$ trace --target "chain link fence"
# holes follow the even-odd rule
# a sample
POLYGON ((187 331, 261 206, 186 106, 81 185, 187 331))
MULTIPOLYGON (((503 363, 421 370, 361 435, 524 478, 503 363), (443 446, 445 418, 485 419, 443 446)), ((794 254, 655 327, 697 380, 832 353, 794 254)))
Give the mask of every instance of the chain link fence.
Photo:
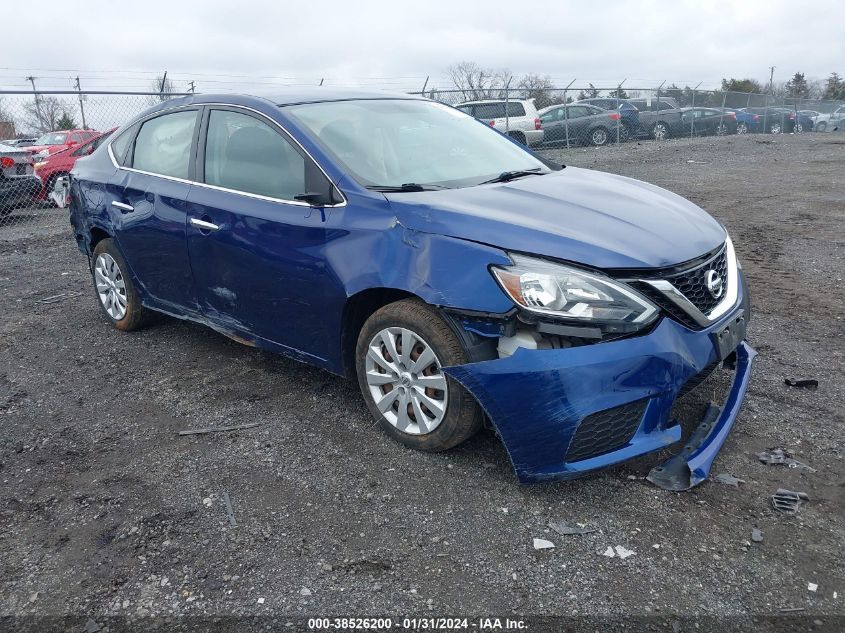
POLYGON ((564 88, 551 87, 533 88, 464 88, 434 89, 416 93, 456 107, 536 149, 613 145, 636 139, 664 140, 738 134, 772 134, 840 131, 845 123, 845 101, 831 101, 728 91, 654 87, 640 88, 570 84, 564 88))
POLYGON ((30 235, 40 229, 68 226, 68 215, 64 206, 67 177, 76 160, 93 152, 115 128, 130 120, 145 109, 160 102, 181 95, 177 94, 55 91, 49 92, 0 91, 0 239, 30 235))
MULTIPOLYGON (((453 105, 535 149, 564 149, 586 146, 614 146, 633 140, 665 141, 706 135, 719 136, 738 134, 830 133, 845 128, 845 102, 670 86, 636 88, 620 85, 577 85, 573 82, 564 87, 432 89, 416 93, 446 104, 453 105)), ((36 228, 67 226, 67 211, 63 208, 66 177, 79 157, 92 153, 111 131, 154 104, 181 95, 137 92, 50 92, 0 91, 0 240, 33 233, 36 228)))

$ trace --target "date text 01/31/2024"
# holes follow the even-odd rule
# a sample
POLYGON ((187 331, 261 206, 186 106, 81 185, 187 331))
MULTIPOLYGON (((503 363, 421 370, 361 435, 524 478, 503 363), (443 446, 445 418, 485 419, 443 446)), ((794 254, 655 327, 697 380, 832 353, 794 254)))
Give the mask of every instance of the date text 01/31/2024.
POLYGON ((389 618, 312 618, 308 620, 308 630, 365 630, 378 631, 395 629, 412 630, 466 630, 470 629, 485 630, 527 630, 526 623, 522 620, 516 619, 483 617, 473 620, 466 618, 404 618, 395 622, 389 618))

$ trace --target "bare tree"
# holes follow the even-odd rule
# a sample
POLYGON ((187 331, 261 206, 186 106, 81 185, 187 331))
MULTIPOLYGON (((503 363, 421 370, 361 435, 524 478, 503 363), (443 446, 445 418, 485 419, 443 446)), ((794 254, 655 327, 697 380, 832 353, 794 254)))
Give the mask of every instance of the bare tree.
POLYGON ((166 71, 163 75, 159 75, 150 83, 150 92, 155 92, 159 94, 149 97, 149 102, 151 106, 171 99, 177 92, 174 84, 171 79, 167 78, 167 74, 166 71))
POLYGON ((462 92, 464 100, 477 100, 502 97, 504 88, 509 84, 511 76, 510 72, 504 69, 496 69, 483 68, 474 62, 464 61, 449 67, 448 73, 455 88, 462 92))
POLYGON ((25 113, 24 122, 28 128, 41 132, 48 132, 58 129, 58 123, 62 117, 75 112, 75 107, 71 104, 64 102, 56 97, 36 95, 35 99, 30 103, 24 104, 23 108, 25 113))
POLYGON ((564 102, 561 94, 555 94, 553 82, 548 75, 544 76, 536 74, 530 73, 523 76, 519 81, 517 85, 523 91, 524 99, 535 99, 535 104, 538 109, 564 102))

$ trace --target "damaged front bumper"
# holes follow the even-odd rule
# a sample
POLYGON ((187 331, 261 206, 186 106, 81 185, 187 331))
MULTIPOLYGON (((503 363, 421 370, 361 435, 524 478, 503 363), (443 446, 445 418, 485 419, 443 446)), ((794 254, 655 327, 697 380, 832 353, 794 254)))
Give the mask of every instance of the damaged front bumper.
POLYGON ((445 372, 466 387, 482 406, 503 441, 521 484, 572 478, 669 446, 681 439, 681 426, 670 418, 671 407, 686 383, 730 356, 735 358, 736 371, 723 407, 712 407, 678 456, 652 471, 649 479, 658 486, 674 490, 689 489, 707 478, 711 465, 736 420, 749 383, 755 351, 744 341, 747 312, 747 296, 741 307, 705 330, 693 331, 666 317, 648 334, 600 344, 553 350, 531 350, 520 348, 510 357, 444 368, 445 372))

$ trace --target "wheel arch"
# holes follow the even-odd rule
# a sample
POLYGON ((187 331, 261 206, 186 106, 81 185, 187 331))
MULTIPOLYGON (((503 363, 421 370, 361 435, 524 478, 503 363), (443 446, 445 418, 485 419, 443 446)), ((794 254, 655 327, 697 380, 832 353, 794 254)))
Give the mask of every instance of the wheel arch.
POLYGON ((392 303, 405 299, 414 298, 421 299, 420 297, 406 290, 395 288, 375 287, 365 289, 349 297, 344 304, 342 315, 340 336, 343 374, 350 378, 355 378, 356 366, 355 352, 359 334, 364 324, 371 315, 381 308, 392 303))

